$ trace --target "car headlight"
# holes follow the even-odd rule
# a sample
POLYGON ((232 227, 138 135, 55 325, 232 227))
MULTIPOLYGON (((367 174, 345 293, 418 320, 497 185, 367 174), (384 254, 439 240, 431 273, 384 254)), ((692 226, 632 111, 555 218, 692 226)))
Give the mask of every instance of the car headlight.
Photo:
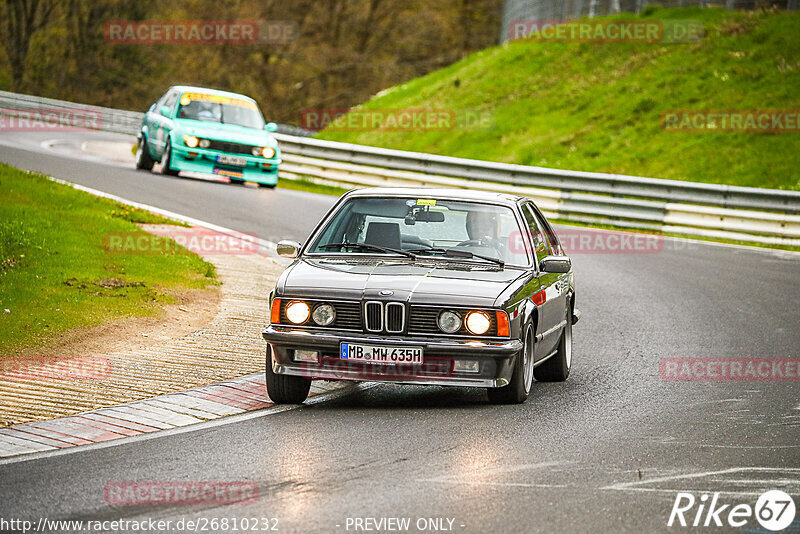
POLYGON ((438 322, 439 327, 444 333, 452 334, 458 331, 461 327, 461 319, 459 315, 450 311, 444 311, 439 315, 438 322))
POLYGON ((310 315, 310 308, 304 301, 292 301, 287 306, 285 312, 287 319, 294 324, 302 324, 306 322, 310 315))
POLYGON ((482 311, 471 311, 466 318, 466 326, 471 333, 478 335, 483 335, 488 331, 491 325, 491 321, 489 315, 482 311))
POLYGON ((189 135, 184 135, 183 139, 187 147, 193 148, 197 147, 199 143, 199 139, 197 137, 189 135))
POLYGON ((263 148, 254 146, 254 147, 251 148, 251 154, 254 156, 260 156, 261 154, 262 149, 263 148))
POLYGON ((321 304, 315 308, 313 312, 312 317, 315 323, 320 326, 328 326, 334 321, 335 317, 335 311, 334 307, 329 304, 321 304))
POLYGON ((206 139, 200 139, 199 144, 200 147, 203 148, 207 148, 209 147, 211 143, 210 140, 206 139))
POLYGON ((265 147, 261 149, 261 155, 265 158, 269 159, 273 158, 276 154, 276 150, 270 147, 265 147))

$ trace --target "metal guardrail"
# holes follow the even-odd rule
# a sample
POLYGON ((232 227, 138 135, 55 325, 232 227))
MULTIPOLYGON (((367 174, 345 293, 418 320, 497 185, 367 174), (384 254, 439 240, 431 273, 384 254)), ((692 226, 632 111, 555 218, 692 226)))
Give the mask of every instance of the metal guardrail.
MULTIPOLYGON (((289 134, 307 132, 297 127, 279 125, 277 137, 281 145, 284 163, 281 167, 281 177, 290 179, 305 176, 324 182, 349 186, 418 185, 466 188, 523 195, 533 198, 548 216, 582 223, 601 224, 761 243, 800 246, 800 191, 773 190, 589 172, 562 170, 466 159, 321 140, 289 134)), ((99 130, 136 135, 141 123, 142 113, 90 106, 0 91, 0 108, 7 110, 81 110, 100 114, 99 130)))
MULTIPOLYGON (((6 114, 19 114, 19 112, 30 111, 56 112, 60 111, 69 112, 79 111, 97 117, 97 129, 118 133, 136 135, 140 130, 144 113, 75 103, 59 100, 15 93, 0 91, 0 110, 6 114)), ((307 136, 313 133, 298 126, 278 124, 278 133, 296 136, 307 136)))

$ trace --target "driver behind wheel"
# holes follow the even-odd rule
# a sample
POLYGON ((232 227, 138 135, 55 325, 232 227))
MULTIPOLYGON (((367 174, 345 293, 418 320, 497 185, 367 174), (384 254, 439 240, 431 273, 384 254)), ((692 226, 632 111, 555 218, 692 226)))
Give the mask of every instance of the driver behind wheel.
POLYGON ((500 223, 496 214, 479 211, 471 211, 467 214, 466 221, 466 230, 470 240, 476 244, 492 247, 501 255, 502 246, 502 242, 499 238, 500 228, 500 223))

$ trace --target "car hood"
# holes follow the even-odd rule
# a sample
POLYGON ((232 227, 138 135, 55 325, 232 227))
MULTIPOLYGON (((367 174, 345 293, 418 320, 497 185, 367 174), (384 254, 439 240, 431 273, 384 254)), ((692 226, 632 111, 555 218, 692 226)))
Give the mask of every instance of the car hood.
POLYGON ((509 268, 501 269, 482 263, 460 263, 440 261, 372 260, 357 261, 326 259, 301 259, 285 271, 278 283, 279 294, 291 297, 343 299, 377 299, 409 302, 413 304, 421 304, 494 306, 496 300, 512 282, 524 275, 524 271, 509 268), (393 295, 380 295, 381 291, 391 291, 393 295))
POLYGON ((175 129, 182 135, 192 135, 197 137, 229 142, 258 146, 265 146, 276 148, 277 142, 274 137, 264 130, 253 128, 248 128, 231 124, 209 122, 186 119, 175 119, 175 129))

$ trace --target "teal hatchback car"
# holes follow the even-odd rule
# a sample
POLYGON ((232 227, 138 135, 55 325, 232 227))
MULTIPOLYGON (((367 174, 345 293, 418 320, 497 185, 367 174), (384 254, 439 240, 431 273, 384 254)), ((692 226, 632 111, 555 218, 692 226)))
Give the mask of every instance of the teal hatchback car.
POLYGON ((233 183, 254 182, 262 186, 272 188, 277 184, 280 160, 280 151, 276 140, 270 133, 277 130, 276 123, 266 123, 255 101, 245 95, 197 87, 173 86, 145 114, 139 134, 136 155, 136 168, 150 171, 156 162, 160 162, 164 174, 177 175, 182 171, 214 174, 226 177, 233 183))

